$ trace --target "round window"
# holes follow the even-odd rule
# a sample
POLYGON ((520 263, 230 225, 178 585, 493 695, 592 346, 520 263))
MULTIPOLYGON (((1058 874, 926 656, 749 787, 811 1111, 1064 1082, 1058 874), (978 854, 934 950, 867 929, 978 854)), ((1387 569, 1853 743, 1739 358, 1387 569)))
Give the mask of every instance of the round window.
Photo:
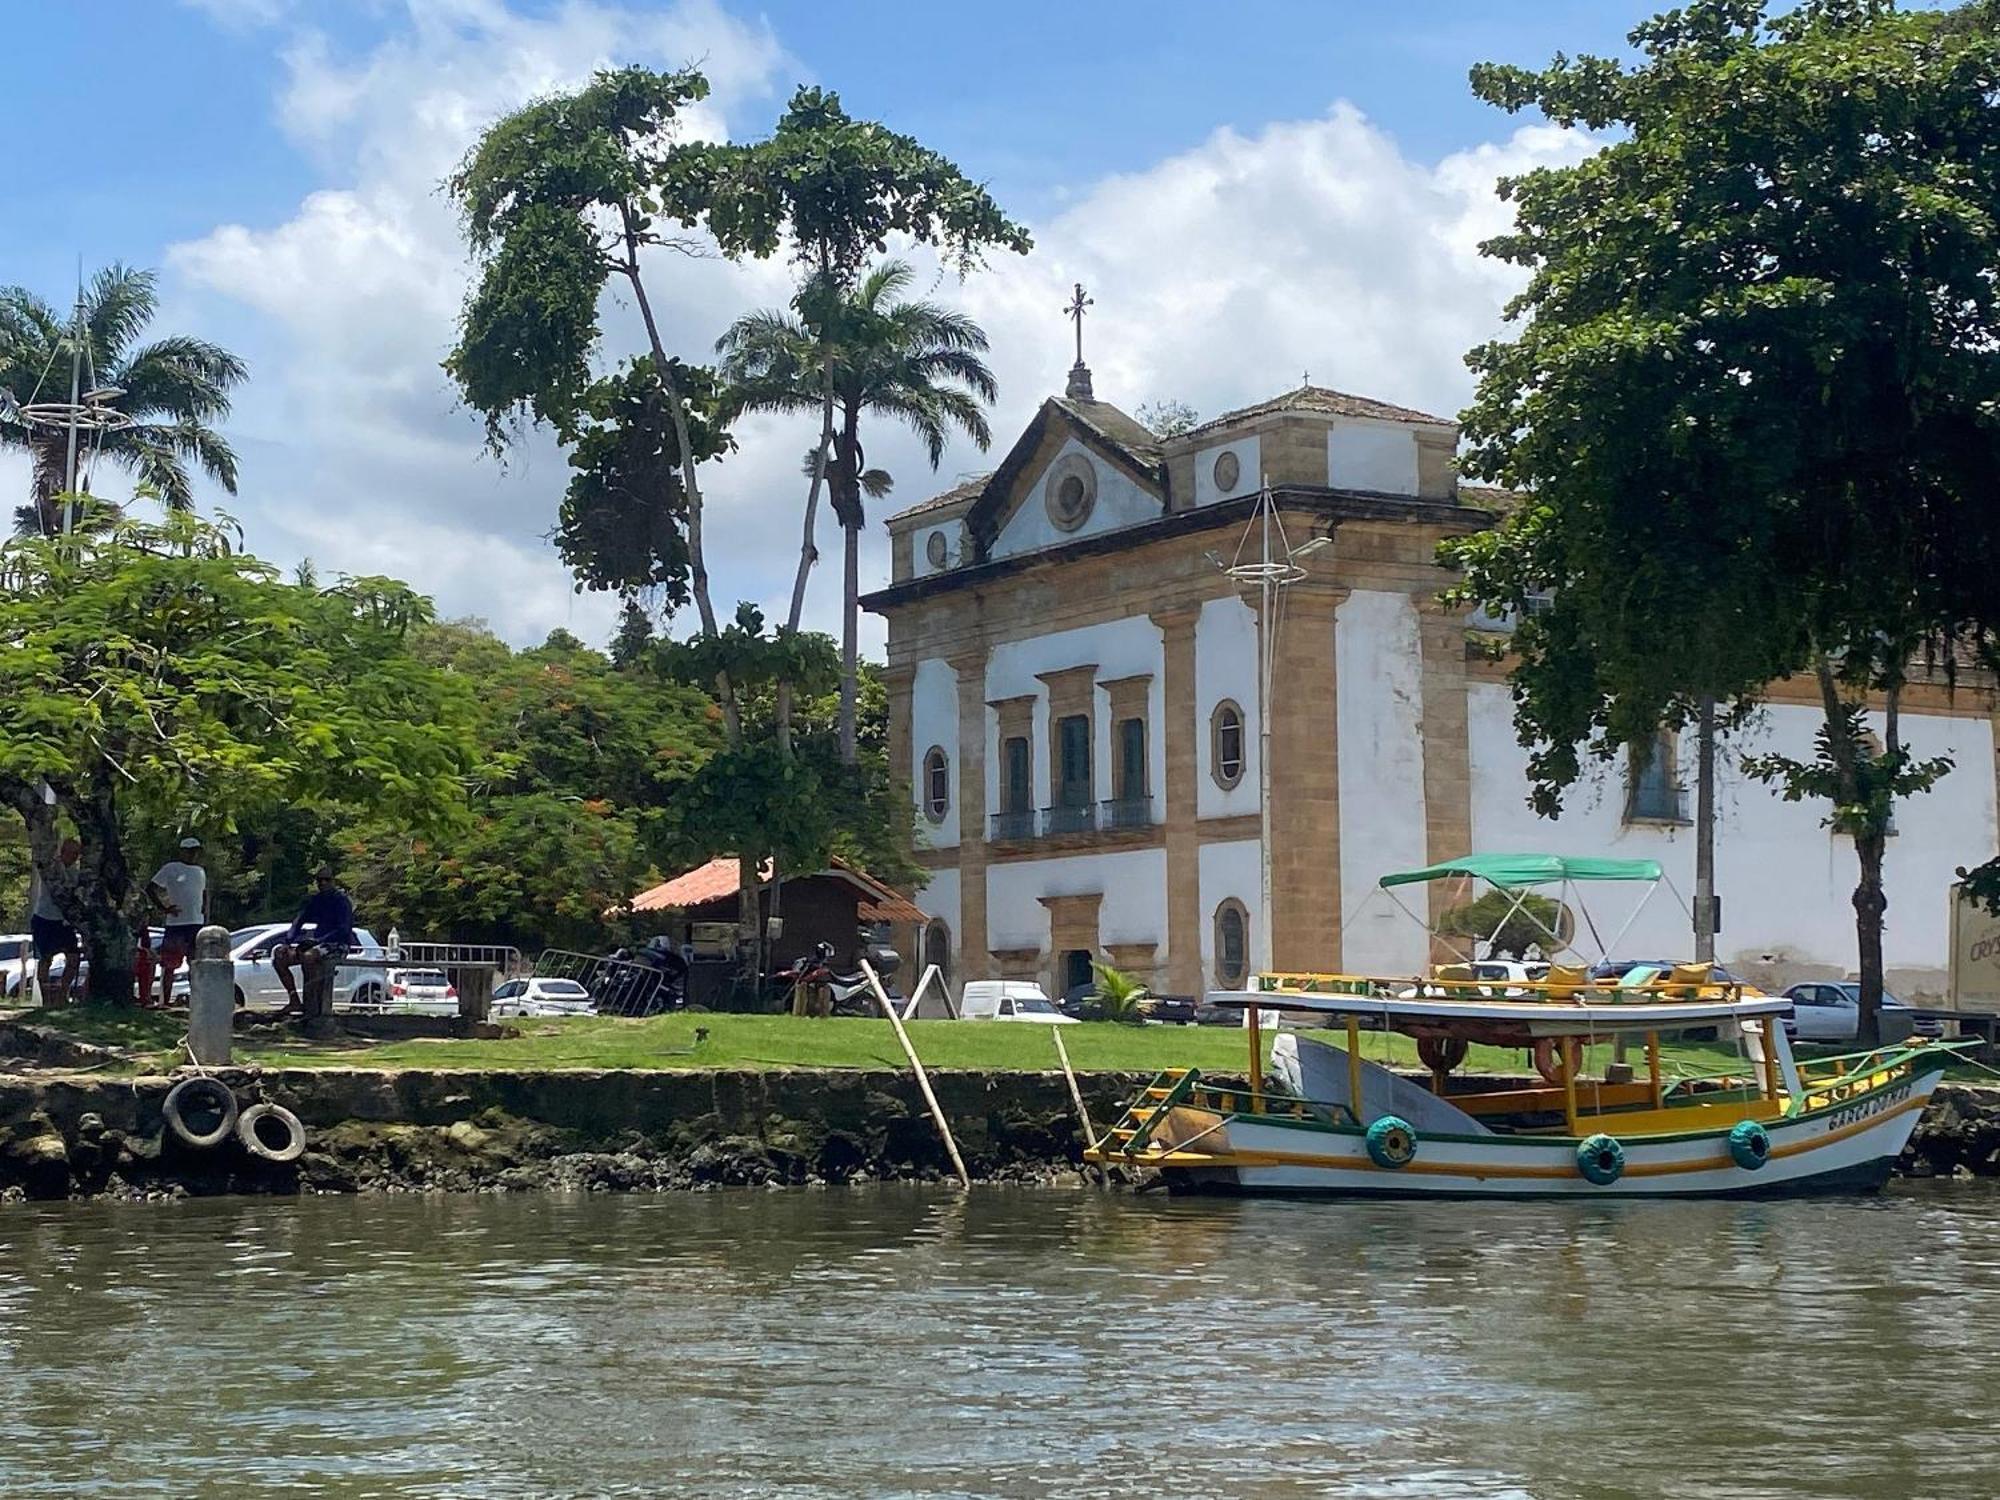
POLYGON ((931 531, 927 539, 925 550, 928 562, 933 569, 942 570, 947 566, 949 555, 949 547, 944 531, 940 529, 931 531))
POLYGON ((1216 458, 1212 469, 1213 479, 1217 490, 1226 494, 1234 491, 1241 476, 1239 459, 1236 453, 1226 450, 1216 458))
POLYGON ((1089 460, 1079 453, 1072 452, 1061 457, 1052 468, 1045 487, 1046 507, 1051 520, 1056 527, 1066 531, 1075 530, 1087 519, 1095 499, 1096 476, 1089 460))

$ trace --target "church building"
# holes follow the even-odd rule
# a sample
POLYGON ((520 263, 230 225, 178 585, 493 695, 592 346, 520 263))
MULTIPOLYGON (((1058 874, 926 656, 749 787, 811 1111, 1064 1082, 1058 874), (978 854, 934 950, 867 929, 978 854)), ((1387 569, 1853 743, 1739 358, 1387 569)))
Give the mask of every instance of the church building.
MULTIPOLYGON (((1459 482, 1453 420, 1308 384, 1163 438, 1095 393, 1080 356, 1064 395, 1046 400, 994 471, 890 517, 892 581, 863 602, 886 619, 892 774, 911 789, 929 881, 915 899, 928 918, 920 954, 950 978, 1034 978, 1059 997, 1103 958, 1175 996, 1239 984, 1253 968, 1416 974, 1432 959, 1425 929, 1376 890, 1379 876, 1479 851, 1657 858, 1680 893, 1693 892, 1692 743, 1668 735, 1648 761, 1606 765, 1571 790, 1558 821, 1532 813, 1504 663, 1487 646, 1509 627, 1437 603, 1452 577, 1434 562, 1438 542, 1492 525, 1503 494, 1459 482), (1272 905, 1263 909, 1261 863, 1258 597, 1228 573, 1265 486, 1304 575, 1282 590, 1275 620, 1270 716, 1272 905)), ((1814 803, 1786 803, 1725 760, 1718 778, 1717 888, 1724 900, 1717 958, 1765 984, 1852 973, 1854 851, 1814 803)), ((1986 685, 1908 689, 1901 725, 1915 755, 1951 755, 1957 767, 1930 792, 1900 804, 1886 866, 1890 987, 1934 994, 1942 985, 1953 867, 1984 861, 1997 848, 1994 696, 1986 685)), ((1774 749, 1809 757, 1820 712, 1809 683, 1779 683, 1729 754, 1774 749)), ((1693 947, 1687 910, 1663 890, 1625 933, 1622 957, 1685 958, 1693 947)), ((1423 886, 1396 893, 1425 918, 1423 886)))

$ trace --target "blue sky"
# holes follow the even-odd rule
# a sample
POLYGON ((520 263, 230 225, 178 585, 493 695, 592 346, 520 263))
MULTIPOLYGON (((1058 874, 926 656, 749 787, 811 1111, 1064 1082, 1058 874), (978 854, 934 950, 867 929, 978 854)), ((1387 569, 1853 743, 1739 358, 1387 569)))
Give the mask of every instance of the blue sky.
MULTIPOLYGON (((435 369, 467 271, 433 186, 483 119, 607 61, 704 62, 715 79, 714 129, 755 134, 800 80, 839 88, 851 111, 880 118, 949 153, 1037 231, 1036 256, 938 291, 988 324, 1004 389, 995 425, 1006 436, 1062 378, 1064 330, 1053 291, 1080 275, 1100 300, 1092 347, 1100 393, 1125 405, 1170 394, 1212 412, 1273 393, 1310 367, 1318 380, 1449 411, 1467 392, 1457 354, 1489 330, 1511 282, 1470 248, 1498 226, 1491 177, 1585 148, 1471 99, 1465 70, 1483 58, 1539 63, 1558 51, 1613 50, 1651 6, 1606 0, 1060 5, 619 3, 615 0, 100 0, 92 5, 11 4, 0 68, 7 165, 0 173, 0 283, 22 282, 63 301, 75 270, 116 259, 162 268, 166 325, 224 340, 252 361, 253 377, 228 428, 244 456, 244 492, 230 505, 267 556, 406 575, 451 613, 480 613, 512 640, 535 639, 555 622, 601 636, 605 601, 573 598, 544 541, 563 476, 556 454, 532 447, 505 471, 477 453, 477 434, 435 369)), ((766 599, 782 589, 764 526, 798 507, 790 479, 806 434, 772 429, 733 470, 741 528, 734 591, 766 599)), ((783 297, 782 267, 697 268, 677 282, 670 319, 697 352, 737 310, 783 297)), ((910 451, 897 454, 897 504, 919 499, 935 483, 910 451)), ((969 451, 949 456, 937 483, 992 461, 969 451)), ((813 618, 829 622, 836 584, 821 579, 813 618)))

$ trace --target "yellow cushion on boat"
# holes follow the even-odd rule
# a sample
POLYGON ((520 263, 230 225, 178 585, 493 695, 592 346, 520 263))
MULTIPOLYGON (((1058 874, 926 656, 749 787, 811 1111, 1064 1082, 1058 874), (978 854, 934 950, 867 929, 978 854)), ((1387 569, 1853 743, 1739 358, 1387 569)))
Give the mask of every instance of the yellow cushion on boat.
POLYGON ((1459 963, 1439 965, 1435 970, 1435 978, 1445 981, 1471 981, 1475 976, 1470 964, 1459 963))
POLYGON ((1588 984, 1589 976, 1587 970, 1577 967, 1550 965, 1545 980, 1549 997, 1555 1000, 1569 1000, 1575 998, 1576 992, 1588 984))
POLYGON ((1691 986, 1695 988, 1684 998, 1693 998, 1700 988, 1709 985, 1711 978, 1711 966, 1706 963, 1676 964, 1666 977, 1666 983, 1676 986, 1691 986))

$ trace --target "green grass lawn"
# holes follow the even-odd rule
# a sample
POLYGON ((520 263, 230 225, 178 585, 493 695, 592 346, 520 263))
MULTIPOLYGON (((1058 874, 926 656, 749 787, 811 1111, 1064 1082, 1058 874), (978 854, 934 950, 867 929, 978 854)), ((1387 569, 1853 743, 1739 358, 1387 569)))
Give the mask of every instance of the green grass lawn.
MULTIPOLYGON (((643 1019, 588 1018, 514 1021, 522 1035, 503 1039, 375 1042, 359 1037, 317 1043, 261 1027, 237 1037, 236 1059, 268 1066, 420 1068, 904 1068, 907 1062, 886 1020, 684 1013, 643 1019)), ((1247 1068, 1246 1038, 1236 1028, 1122 1025, 1100 1021, 1061 1027, 1072 1063, 1079 1071, 1149 1072, 1188 1065, 1208 1072, 1241 1075, 1247 1068)), ((917 1021, 907 1027, 926 1067, 1038 1071, 1058 1067, 1049 1026, 1023 1023, 917 1021)), ((32 1020, 84 1040, 130 1050, 138 1067, 174 1065, 186 1021, 182 1014, 77 1008, 32 1020)), ((1742 1068, 1733 1046, 1670 1044, 1662 1048, 1667 1074, 1676 1077, 1742 1068)), ((1418 1069, 1414 1041, 1398 1036, 1364 1032, 1363 1057, 1396 1068, 1418 1069)), ((1472 1047, 1464 1071, 1520 1075, 1531 1067, 1525 1054, 1516 1049, 1472 1047)), ((1612 1057, 1609 1044, 1587 1050, 1586 1073, 1597 1074, 1612 1057)), ((1644 1049, 1634 1046, 1627 1059, 1643 1071, 1644 1049)))

